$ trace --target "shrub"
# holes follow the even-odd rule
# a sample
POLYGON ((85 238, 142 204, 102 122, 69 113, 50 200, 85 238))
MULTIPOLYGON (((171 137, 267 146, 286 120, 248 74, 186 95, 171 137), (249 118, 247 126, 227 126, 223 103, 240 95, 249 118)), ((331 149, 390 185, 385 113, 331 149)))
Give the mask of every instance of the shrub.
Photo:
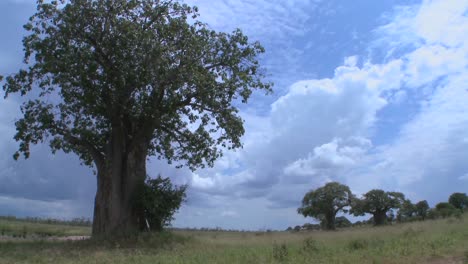
POLYGON ((139 196, 136 200, 136 206, 141 215, 145 218, 141 219, 142 223, 139 224, 143 227, 149 223, 149 228, 153 231, 161 231, 164 227, 168 225, 173 218, 174 213, 180 208, 181 204, 185 201, 186 193, 185 193, 187 186, 185 185, 179 187, 177 186, 173 186, 169 178, 163 178, 159 175, 156 179, 147 178, 144 184, 139 192, 139 196))
POLYGON ((308 238, 303 241, 302 251, 310 253, 311 252, 317 252, 319 249, 319 242, 311 238, 308 238))
POLYGON ((352 250, 357 250, 366 249, 368 247, 369 243, 367 240, 363 239, 354 239, 349 242, 348 247, 352 250))
POLYGON ((279 244, 274 244, 273 247, 273 258, 276 260, 281 262, 286 260, 288 256, 288 250, 286 245, 285 244, 277 245, 279 244))
POLYGON ((456 214, 459 210, 452 205, 452 204, 445 202, 441 202, 443 203, 438 203, 436 206, 437 215, 444 218, 456 215, 456 214))

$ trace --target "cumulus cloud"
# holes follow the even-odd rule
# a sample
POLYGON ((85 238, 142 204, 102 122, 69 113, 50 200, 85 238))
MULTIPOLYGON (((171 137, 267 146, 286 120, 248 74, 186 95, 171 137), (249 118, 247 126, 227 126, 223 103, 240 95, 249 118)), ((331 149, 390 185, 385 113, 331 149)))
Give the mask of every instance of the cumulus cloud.
MULTIPOLYGON (((317 178, 321 176, 328 177, 338 175, 343 169, 350 168, 358 164, 367 151, 371 147, 371 143, 368 139, 362 138, 351 138, 346 140, 336 139, 330 142, 314 148, 313 153, 308 154, 307 158, 296 160, 285 167, 284 171, 285 175, 313 176, 317 178), (330 169, 337 170, 330 173, 330 169)), ((326 180, 330 180, 327 177, 326 180)))
MULTIPOLYGON (((460 165, 460 158, 467 154, 463 150, 465 143, 460 139, 467 122, 466 110, 467 94, 465 85, 467 76, 466 51, 468 40, 460 40, 456 33, 438 34, 421 29, 418 25, 431 18, 431 23, 440 23, 450 32, 459 32, 468 27, 463 15, 467 9, 457 5, 457 9, 437 1, 426 1, 421 5, 398 9, 395 20, 377 30, 381 35, 380 44, 384 43, 383 39, 400 34, 405 36, 386 43, 389 49, 404 48, 388 57, 383 64, 376 64, 369 61, 362 61, 356 56, 346 58, 342 66, 337 67, 333 78, 306 80, 291 85, 287 93, 272 103, 270 113, 264 120, 263 129, 256 130, 256 136, 264 139, 244 149, 242 154, 237 156, 245 170, 237 173, 204 175, 205 191, 216 190, 218 195, 236 195, 240 197, 267 197, 271 207, 295 206, 301 195, 297 194, 331 180, 338 180, 351 185, 359 194, 371 188, 398 189, 407 191, 410 197, 433 200, 438 199, 455 188, 457 184, 445 184, 445 192, 435 196, 427 191, 448 179, 454 179, 467 169, 460 165), (376 145, 371 141, 379 141, 387 128, 386 119, 393 119, 392 114, 385 113, 384 109, 397 106, 405 110, 393 114, 404 114, 411 115, 404 123, 392 124, 397 132, 388 144, 376 145), (416 104, 415 108, 408 107, 406 101, 416 104), (448 16, 456 16, 452 19, 444 19, 448 16), (438 16, 430 13, 437 11, 438 16), (435 18, 442 17, 440 21, 435 18)), ((202 172, 194 177, 199 183, 202 172)), ((248 132, 245 139, 250 142, 248 132)))
POLYGON ((407 98, 419 102, 418 111, 408 122, 402 125, 397 136, 391 144, 381 146, 373 156, 374 164, 366 164, 371 169, 360 178, 361 187, 382 186, 406 190, 411 196, 420 199, 445 200, 449 193, 459 189, 468 188, 466 184, 457 183, 456 179, 467 169, 462 160, 468 155, 468 151, 464 133, 468 128, 467 104, 468 96, 466 84, 468 80, 468 64, 466 59, 468 55, 468 19, 466 15, 468 8, 468 1, 424 1, 422 5, 403 9, 390 24, 380 28, 379 32, 384 35, 383 40, 396 36, 404 36, 404 38, 394 38, 392 42, 388 42, 388 48, 405 47, 406 53, 399 57, 403 60, 404 86, 411 97, 407 98), (439 189, 438 193, 433 191, 439 189))

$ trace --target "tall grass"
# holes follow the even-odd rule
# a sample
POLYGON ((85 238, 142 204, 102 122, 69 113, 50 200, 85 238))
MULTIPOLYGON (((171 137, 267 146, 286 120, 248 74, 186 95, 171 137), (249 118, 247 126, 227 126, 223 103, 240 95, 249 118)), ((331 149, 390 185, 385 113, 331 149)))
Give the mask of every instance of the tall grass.
POLYGON ((0 242, 0 263, 167 263, 331 263, 466 263, 468 259, 468 214, 462 219, 445 219, 394 225, 382 227, 361 227, 332 232, 317 231, 292 233, 288 232, 230 232, 176 231, 163 233, 158 235, 146 236, 128 242, 98 241, 32 241, 24 240, 18 241, 0 242))

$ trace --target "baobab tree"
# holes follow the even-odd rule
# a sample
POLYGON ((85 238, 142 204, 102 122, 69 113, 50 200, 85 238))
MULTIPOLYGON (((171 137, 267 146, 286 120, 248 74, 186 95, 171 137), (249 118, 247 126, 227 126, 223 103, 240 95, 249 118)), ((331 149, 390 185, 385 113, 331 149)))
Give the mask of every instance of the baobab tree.
POLYGON ((97 182, 92 234, 102 236, 124 234, 137 230, 143 220, 131 201, 139 185, 144 183, 146 175, 146 160, 150 155, 193 169, 212 165, 225 149, 234 149, 242 146, 240 139, 244 132, 243 123, 236 106, 247 101, 254 90, 271 91, 271 83, 263 81, 264 75, 257 58, 265 50, 258 42, 252 42, 239 30, 228 33, 214 31, 198 20, 199 14, 197 8, 169 0, 76 0, 48 1, 38 0, 37 11, 24 27, 29 34, 23 40, 26 67, 17 73, 7 77, 3 86, 6 96, 13 93, 28 95, 21 108, 23 115, 16 123, 16 140, 20 142, 19 149, 13 157, 30 157, 30 145, 48 141, 53 152, 60 150, 78 155, 83 163, 95 169, 97 182))

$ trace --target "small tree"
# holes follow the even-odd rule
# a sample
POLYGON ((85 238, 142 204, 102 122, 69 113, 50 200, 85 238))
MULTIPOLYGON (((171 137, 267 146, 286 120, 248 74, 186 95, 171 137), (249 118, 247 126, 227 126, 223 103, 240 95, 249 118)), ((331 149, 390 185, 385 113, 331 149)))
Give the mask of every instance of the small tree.
POLYGON ((430 208, 427 201, 425 200, 421 201, 420 201, 415 205, 416 211, 416 215, 422 219, 423 221, 427 217, 429 209, 430 208))
POLYGON ((403 203, 405 199, 403 194, 399 192, 387 192, 377 189, 375 189, 368 192, 364 195, 363 199, 354 199, 351 211, 355 216, 364 215, 365 213, 369 213, 373 215, 373 220, 375 225, 385 225, 387 218, 387 212, 392 209, 399 209, 403 203))
POLYGON ((180 186, 173 186, 169 178, 163 178, 159 175, 156 179, 147 178, 144 185, 142 185, 141 189, 138 193, 138 197, 136 200, 136 208, 141 211, 144 216, 145 220, 140 223, 142 230, 145 226, 152 231, 161 231, 165 226, 169 225, 170 221, 173 220, 173 216, 180 207, 186 196, 185 192, 187 187, 186 185, 180 186))
POLYGON ((397 216, 397 220, 401 222, 411 220, 416 214, 416 207, 409 199, 405 199, 407 200, 404 200, 398 212, 397 216))
POLYGON ((445 218, 448 217, 456 215, 459 212, 457 208, 450 203, 445 202, 441 202, 436 205, 435 209, 437 216, 445 218))
POLYGON ((453 193, 449 198, 449 203, 453 205, 456 208, 462 210, 460 211, 464 211, 465 208, 468 208, 468 196, 464 193, 453 193))
POLYGON ((304 196, 302 203, 302 207, 298 208, 298 213, 302 214, 305 217, 309 216, 320 220, 324 225, 327 230, 335 230, 335 218, 337 213, 341 211, 344 212, 348 212, 345 208, 351 204, 353 196, 348 186, 335 182, 329 182, 325 186, 309 192, 304 196))

